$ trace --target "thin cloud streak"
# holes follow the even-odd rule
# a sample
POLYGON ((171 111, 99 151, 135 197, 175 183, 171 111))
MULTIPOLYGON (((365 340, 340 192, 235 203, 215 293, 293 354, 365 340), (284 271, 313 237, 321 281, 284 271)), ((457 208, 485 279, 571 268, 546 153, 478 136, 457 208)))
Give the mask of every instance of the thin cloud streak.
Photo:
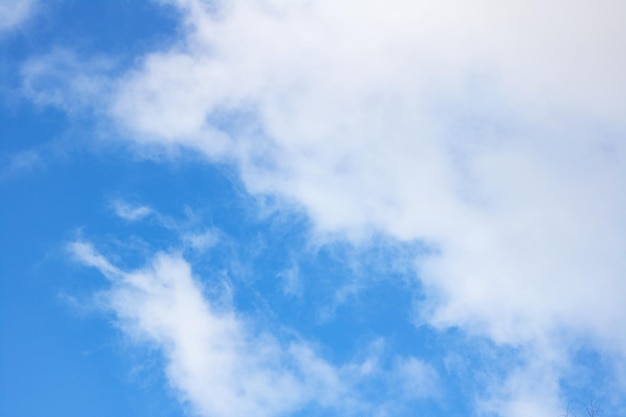
POLYGON ((112 202, 113 211, 114 210, 116 215, 121 218, 130 222, 133 222, 141 220, 152 214, 153 214, 153 210, 147 206, 138 206, 132 205, 120 199, 117 199, 112 202))

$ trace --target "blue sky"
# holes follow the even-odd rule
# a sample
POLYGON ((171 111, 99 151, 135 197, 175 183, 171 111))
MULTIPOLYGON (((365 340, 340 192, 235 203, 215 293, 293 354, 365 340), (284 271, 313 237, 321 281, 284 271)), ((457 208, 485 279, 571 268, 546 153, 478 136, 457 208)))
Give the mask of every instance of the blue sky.
POLYGON ((0 283, 0 416, 285 416, 493 416, 510 417, 580 415, 593 398, 607 416, 626 414, 626 127, 623 116, 626 105, 626 6, 620 1, 407 1, 144 1, 10 0, 0 3, 1 96, 0 107, 0 283))

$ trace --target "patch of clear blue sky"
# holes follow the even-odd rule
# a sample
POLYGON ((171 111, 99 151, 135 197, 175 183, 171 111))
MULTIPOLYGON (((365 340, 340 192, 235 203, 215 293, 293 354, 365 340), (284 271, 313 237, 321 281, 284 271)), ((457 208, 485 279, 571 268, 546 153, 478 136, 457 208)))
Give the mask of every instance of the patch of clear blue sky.
POLYGON ((19 69, 26 58, 49 52, 56 47, 77 48, 80 52, 112 54, 123 57, 130 57, 171 35, 176 26, 171 11, 145 2, 123 1, 71 1, 43 3, 35 17, 24 26, 0 38, 2 100, 0 104, 1 152, 3 176, 0 180, 0 321, 0 415, 32 417, 45 415, 82 416, 132 415, 137 416, 180 416, 180 408, 165 389, 162 376, 150 369, 157 358, 153 355, 136 357, 111 326, 110 319, 93 314, 81 313, 69 304, 64 296, 85 297, 104 284, 99 276, 70 268, 66 260, 63 245, 83 226, 88 233, 112 236, 125 226, 115 223, 107 209, 107 196, 136 189, 134 185, 153 177, 156 182, 159 169, 152 163, 137 164, 112 152, 101 154, 89 151, 89 145, 65 139, 69 133, 88 143, 90 132, 69 124, 66 116, 57 110, 36 108, 19 96, 19 69), (23 152, 34 152, 30 165, 7 172, 7 165, 23 152))

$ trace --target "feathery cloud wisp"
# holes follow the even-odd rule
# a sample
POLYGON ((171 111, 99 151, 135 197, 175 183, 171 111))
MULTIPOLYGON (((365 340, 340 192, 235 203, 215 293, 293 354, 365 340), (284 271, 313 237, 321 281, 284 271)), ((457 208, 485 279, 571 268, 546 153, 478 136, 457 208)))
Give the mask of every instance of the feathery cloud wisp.
POLYGON ((107 305, 116 316, 119 325, 132 339, 156 346, 165 357, 167 378, 182 398, 200 415, 222 417, 273 416, 295 411, 311 402, 328 407, 337 406, 349 401, 349 396, 341 381, 337 370, 318 356, 306 343, 295 341, 283 344, 269 334, 257 333, 228 307, 216 302, 212 303, 205 297, 198 281, 193 277, 189 264, 179 256, 161 253, 156 255, 153 261, 143 269, 127 272, 114 266, 88 243, 76 242, 69 247, 78 260, 97 269, 110 279, 111 287, 105 294, 107 305))

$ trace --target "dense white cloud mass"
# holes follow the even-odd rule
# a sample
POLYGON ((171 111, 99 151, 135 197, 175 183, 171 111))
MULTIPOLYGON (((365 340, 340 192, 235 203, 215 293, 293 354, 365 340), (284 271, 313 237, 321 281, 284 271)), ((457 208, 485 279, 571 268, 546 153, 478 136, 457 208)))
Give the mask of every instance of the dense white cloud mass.
POLYGON ((626 293, 626 194, 625 126, 622 115, 626 106, 625 5, 622 1, 528 2, 475 1, 401 2, 333 2, 233 1, 213 6, 197 1, 178 2, 187 14, 188 35, 175 48, 147 55, 140 66, 121 80, 111 106, 112 115, 136 141, 197 148, 213 158, 236 161, 250 192, 276 194, 305 207, 320 232, 342 232, 359 239, 371 232, 382 232, 402 240, 422 239, 440 250, 440 254, 419 264, 420 274, 430 297, 424 319, 438 326, 462 326, 504 342, 526 342, 549 337, 562 330, 590 335, 616 349, 626 352, 626 337, 612 325, 626 320, 621 294, 626 293))
POLYGON ((105 295, 107 307, 114 312, 122 329, 135 340, 151 343, 163 352, 167 365, 166 373, 172 386, 191 407, 195 413, 203 416, 222 417, 273 416, 295 411, 312 402, 325 407, 337 407, 350 403, 351 398, 339 375, 339 371, 317 356, 313 350, 303 342, 281 343, 269 334, 256 334, 248 324, 233 313, 229 306, 221 306, 218 301, 210 302, 193 276, 189 264, 178 255, 158 254, 146 268, 129 272, 121 271, 84 241, 71 244, 71 250, 78 260, 97 269, 111 280, 111 288, 105 295))
MULTIPOLYGON (((182 0, 176 2, 185 13, 186 37, 171 48, 146 55, 137 67, 113 83, 112 93, 100 98, 120 130, 139 144, 189 148, 203 152, 209 159, 236 164, 250 193, 275 195, 306 210, 320 234, 331 233, 358 240, 379 232, 403 241, 423 240, 438 254, 420 259, 417 268, 427 294, 420 319, 439 327, 456 326, 499 342, 534 346, 546 353, 580 337, 592 340, 596 348, 626 355, 626 308, 622 299, 626 291, 626 125, 623 117, 626 105, 626 3, 621 0, 529 1, 292 1, 282 0, 211 2, 182 0)), ((525 388, 544 371, 538 368, 509 376, 507 400, 497 408, 503 415, 516 416, 553 408, 552 401, 525 388)), ((284 398, 266 398, 262 391, 254 392, 232 416, 266 404, 267 409, 298 404, 303 395, 286 389, 284 398)), ((159 268, 184 270, 179 260, 161 257, 151 272, 140 272, 134 280, 148 280, 157 292, 165 285, 159 268)), ((241 337, 237 325, 204 311, 207 307, 198 301, 197 308, 229 338, 241 337)), ((172 372, 180 382, 194 377, 191 365, 180 362, 172 372)), ((257 380, 262 382, 271 375, 261 363, 257 380)), ((144 297, 137 289, 127 288, 119 295, 144 297)), ((292 373, 273 375, 290 387, 292 373)), ((274 360, 272 346, 258 361, 274 360)), ((558 393, 557 370, 548 383, 558 393)), ((198 399, 216 410, 221 403, 198 399)), ((138 321, 140 313, 119 311, 138 321)), ((152 329, 153 337, 162 338, 161 329, 152 329)), ((77 91, 90 90, 87 80, 77 91)), ((220 350, 209 342, 209 352, 220 350)))

